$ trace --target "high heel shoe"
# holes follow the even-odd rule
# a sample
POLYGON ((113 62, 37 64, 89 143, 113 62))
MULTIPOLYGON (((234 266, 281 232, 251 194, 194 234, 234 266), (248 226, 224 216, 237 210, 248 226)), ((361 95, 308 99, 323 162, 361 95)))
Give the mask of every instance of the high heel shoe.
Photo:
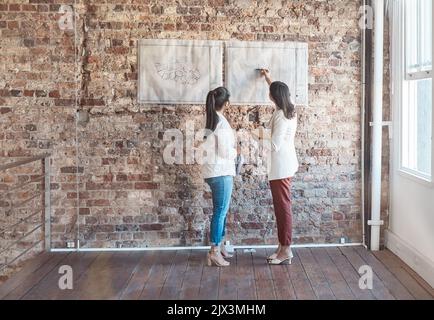
POLYGON ((279 250, 279 247, 276 252, 272 254, 268 257, 267 256, 267 260, 272 260, 277 258, 279 250))
MULTIPOLYGON (((267 256, 267 260, 271 260, 276 259, 281 249, 281 246, 280 243, 276 251, 277 252, 275 252, 268 257, 267 256)), ((292 252, 291 253, 292 255, 292 252)))
POLYGON ((289 264, 289 266, 292 262, 293 255, 291 251, 290 252, 289 256, 281 260, 282 259, 277 259, 277 257, 273 259, 268 260, 268 263, 272 265, 278 265, 289 264))
POLYGON ((207 265, 210 266, 215 265, 219 267, 226 267, 230 265, 230 263, 224 259, 220 253, 221 252, 212 251, 207 253, 207 265))

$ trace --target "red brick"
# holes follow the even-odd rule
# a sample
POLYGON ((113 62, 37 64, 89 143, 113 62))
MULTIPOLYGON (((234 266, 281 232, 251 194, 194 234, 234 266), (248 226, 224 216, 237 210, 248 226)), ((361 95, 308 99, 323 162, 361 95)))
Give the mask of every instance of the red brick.
POLYGON ((201 30, 204 31, 212 31, 212 25, 210 24, 201 24, 201 30))
POLYGON ((176 25, 176 29, 179 31, 183 31, 188 30, 189 27, 188 24, 184 23, 177 23, 176 25))
POLYGON ((82 99, 81 101, 81 105, 86 106, 104 106, 105 104, 103 99, 97 99, 89 98, 87 99, 82 99))
POLYGON ((126 80, 137 80, 138 78, 138 74, 136 73, 126 73, 125 76, 126 80))
POLYGON ((75 183, 62 183, 61 186, 61 190, 65 191, 72 190, 76 190, 77 188, 77 184, 75 183))
POLYGON ((128 181, 150 181, 151 179, 151 175, 149 174, 129 174, 128 177, 128 181))
POLYGON ((164 31, 175 31, 176 27, 176 25, 172 23, 168 24, 164 24, 163 27, 164 31))
POLYGON ((102 165, 106 165, 115 164, 117 160, 115 159, 117 158, 102 158, 102 165))
POLYGON ((49 5, 38 5, 37 7, 37 11, 40 12, 49 12, 50 10, 50 9, 49 5))
POLYGON ((29 3, 34 4, 49 4, 54 3, 54 0, 29 0, 29 3))
POLYGON ((334 212, 333 215, 333 220, 338 221, 343 220, 344 218, 343 214, 339 212, 334 212))
POLYGON ((101 206, 110 206, 110 201, 106 199, 97 199, 95 200, 87 200, 87 202, 86 202, 88 207, 101 206))
POLYGON ((113 174, 110 173, 102 176, 104 182, 112 182, 113 180, 113 174))
POLYGON ((55 105, 58 106, 73 106, 75 104, 75 100, 73 99, 56 99, 55 101, 55 105))
POLYGON ((36 5, 27 4, 23 4, 22 7, 22 11, 37 11, 38 9, 36 5))
MULTIPOLYGON (((80 208, 79 211, 79 215, 90 215, 90 208, 80 208)), ((87 219, 86 222, 87 224, 87 219)))
POLYGON ((159 223, 154 223, 156 224, 144 224, 140 225, 140 230, 143 231, 152 231, 161 230, 163 229, 163 225, 159 223))
POLYGON ((270 33, 272 33, 274 30, 273 26, 263 26, 263 32, 270 33))
POLYGON ((261 223, 251 222, 244 222, 246 223, 241 223, 241 227, 245 229, 261 229, 265 226, 261 223))
POLYGON ((17 29, 19 29, 19 22, 17 21, 8 21, 8 29, 12 30, 17 29))
POLYGON ((49 97, 54 98, 60 98, 60 94, 58 90, 54 90, 49 92, 49 97))
POLYGON ((225 0, 208 0, 208 2, 209 6, 214 7, 223 7, 225 4, 225 0))
POLYGON ((62 172, 60 173, 71 173, 69 174, 76 173, 82 173, 84 172, 84 168, 82 167, 68 166, 70 167, 62 167, 60 171, 62 172))
POLYGON ((1 89, 0 90, 0 96, 6 97, 10 97, 11 95, 9 90, 1 89))
POLYGON ((147 189, 151 190, 160 188, 158 183, 154 183, 138 182, 139 183, 135 183, 134 188, 137 189, 147 189))
POLYGON ((29 97, 33 97, 35 93, 35 91, 33 90, 24 90, 24 96, 29 97))
POLYGON ((70 199, 76 199, 77 197, 77 193, 75 192, 71 192, 67 193, 67 198, 70 199))
POLYGON ((21 6, 18 4, 9 4, 9 11, 21 11, 21 6))

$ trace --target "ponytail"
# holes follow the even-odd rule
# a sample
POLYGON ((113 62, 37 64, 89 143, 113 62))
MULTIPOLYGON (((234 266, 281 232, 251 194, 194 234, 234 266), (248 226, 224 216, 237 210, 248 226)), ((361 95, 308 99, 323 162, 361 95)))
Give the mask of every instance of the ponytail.
POLYGON ((228 102, 230 95, 228 90, 224 87, 220 87, 209 92, 206 99, 206 129, 214 132, 217 126, 219 119, 217 112, 221 110, 226 102, 228 102))
POLYGON ((210 91, 207 96, 206 101, 206 129, 213 131, 215 131, 218 121, 218 115, 216 110, 215 101, 215 96, 214 91, 210 91))

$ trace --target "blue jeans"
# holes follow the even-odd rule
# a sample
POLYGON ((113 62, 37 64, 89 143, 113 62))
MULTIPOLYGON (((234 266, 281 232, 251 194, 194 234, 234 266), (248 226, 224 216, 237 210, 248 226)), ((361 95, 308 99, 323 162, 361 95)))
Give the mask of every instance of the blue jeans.
POLYGON ((217 177, 205 179, 206 183, 210 186, 212 194, 213 208, 213 214, 211 222, 210 231, 210 240, 212 245, 218 246, 221 242, 225 234, 226 219, 227 213, 229 209, 231 198, 233 186, 233 176, 221 176, 217 177))

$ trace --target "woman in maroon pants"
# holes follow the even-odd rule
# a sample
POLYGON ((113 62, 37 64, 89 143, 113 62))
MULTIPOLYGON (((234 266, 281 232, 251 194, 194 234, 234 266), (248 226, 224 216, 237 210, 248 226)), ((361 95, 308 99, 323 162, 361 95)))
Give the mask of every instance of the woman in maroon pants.
POLYGON ((297 118, 294 105, 291 102, 289 88, 285 83, 278 81, 272 82, 269 71, 262 68, 261 73, 265 78, 270 88, 269 95, 276 107, 269 124, 271 131, 271 138, 268 144, 269 153, 268 168, 268 177, 272 194, 278 234, 279 244, 277 251, 267 259, 269 264, 276 264, 291 263, 292 255, 290 247, 292 239, 291 186, 291 180, 298 169, 298 162, 294 142, 295 135, 297 127, 297 118))

